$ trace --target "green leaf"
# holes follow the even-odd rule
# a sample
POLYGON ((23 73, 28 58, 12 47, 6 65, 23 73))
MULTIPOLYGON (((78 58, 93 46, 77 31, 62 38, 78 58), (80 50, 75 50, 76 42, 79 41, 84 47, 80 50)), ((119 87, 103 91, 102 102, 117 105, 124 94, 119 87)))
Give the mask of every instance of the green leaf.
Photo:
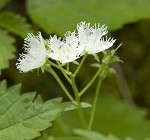
POLYGON ((80 62, 76 61, 71 62, 76 65, 79 65, 79 63, 80 62))
POLYGON ((0 0, 0 8, 1 8, 11 0, 0 0))
POLYGON ((7 68, 9 65, 9 60, 15 57, 14 53, 15 51, 15 49, 13 45, 11 44, 13 44, 15 40, 10 36, 8 35, 6 31, 0 30, 0 70, 7 68))
MULTIPOLYGON (((143 140, 148 137, 150 137, 150 120, 146 119, 147 113, 147 111, 139 108, 137 108, 125 103, 123 103, 116 99, 111 96, 100 96, 99 101, 97 108, 96 116, 95 117, 93 129, 96 131, 100 132, 105 135, 112 134, 121 139, 125 139, 127 136, 131 137, 136 140, 143 140)), ((52 135, 60 137, 61 136, 68 136, 73 135, 71 131, 75 128, 80 128, 80 123, 77 116, 75 111, 70 111, 63 114, 59 118, 55 120, 53 128, 48 132, 52 135)), ((91 110, 92 109, 88 108, 82 111, 86 112, 85 113, 85 116, 88 122, 90 116, 91 110)), ((91 103, 92 101, 92 96, 91 96, 87 99, 85 99, 85 101, 91 103)))
POLYGON ((93 63, 89 66, 96 68, 100 68, 101 66, 101 64, 99 63, 93 63))
POLYGON ((74 133, 78 134, 79 136, 83 136, 84 137, 89 139, 87 140, 121 140, 116 137, 112 135, 105 136, 97 132, 85 130, 79 129, 74 129, 74 133))
MULTIPOLYGON (((111 134, 107 135, 109 136, 104 136, 104 135, 94 131, 90 131, 81 129, 74 129, 74 133, 75 133, 80 136, 82 136, 86 138, 89 138, 89 140, 122 140, 118 138, 111 134)), ((128 137, 123 140, 135 140, 132 138, 128 137)), ((144 139, 146 140, 150 139, 148 138, 144 139)))
MULTIPOLYGON (((150 120, 146 119, 147 113, 147 111, 130 105, 119 101, 110 96, 105 96, 107 97, 100 97, 99 103, 98 106, 94 123, 94 129, 104 134, 110 134, 110 133, 118 137, 119 138, 124 139, 128 136, 129 136, 137 140, 145 139, 146 137, 150 137, 150 120)), ((90 112, 87 112, 87 116, 89 113, 90 112)))
POLYGON ((68 1, 70 0, 63 0, 59 1, 55 0, 28 0, 27 3, 27 10, 32 21, 43 29, 48 33, 52 33, 54 32, 60 35, 62 35, 67 31, 74 31, 76 28, 76 24, 82 21, 90 22, 92 24, 97 23, 106 24, 109 28, 109 30, 115 30, 121 28, 124 24, 131 23, 144 19, 150 18, 150 1, 148 0, 114 0, 101 0, 79 0, 81 1, 74 0, 68 1), (138 10, 141 9, 143 10, 138 10))
MULTIPOLYGON (((29 140, 34 138, 40 136, 40 132, 38 131, 42 131, 51 126, 52 126, 52 122, 56 117, 60 115, 62 111, 71 110, 77 108, 76 104, 69 102, 65 103, 61 103, 62 99, 60 98, 52 99, 45 102, 43 102, 40 96, 36 96, 36 92, 25 93, 27 94, 20 95, 20 84, 18 85, 12 86, 11 88, 7 89, 6 81, 2 81, 1 83, 0 81, 0 140, 29 140)), ((83 103, 83 107, 88 105, 83 103)))
POLYGON ((0 27, 7 29, 8 31, 24 38, 25 37, 27 33, 32 32, 34 31, 32 30, 31 30, 30 26, 25 20, 25 18, 15 13, 8 11, 6 11, 0 14, 0 27))
POLYGON ((99 62, 100 62, 100 60, 98 54, 91 54, 93 55, 95 60, 99 62))
POLYGON ((81 102, 79 105, 77 102, 75 102, 71 104, 69 103, 71 102, 67 102, 63 103, 61 107, 63 108, 64 105, 64 111, 72 110, 78 108, 87 108, 92 107, 91 104, 85 102, 81 102))
POLYGON ((87 138, 79 137, 80 136, 75 136, 61 137, 57 137, 45 135, 44 135, 40 138, 37 139, 40 140, 87 140, 87 138))

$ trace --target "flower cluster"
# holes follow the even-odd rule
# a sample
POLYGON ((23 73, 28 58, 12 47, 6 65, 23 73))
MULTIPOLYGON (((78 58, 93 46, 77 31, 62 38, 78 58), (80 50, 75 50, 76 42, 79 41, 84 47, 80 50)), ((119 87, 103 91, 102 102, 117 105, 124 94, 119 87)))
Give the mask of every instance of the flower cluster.
POLYGON ((109 48, 114 44, 115 40, 116 39, 104 37, 107 33, 107 27, 104 25, 100 27, 99 23, 98 25, 90 26, 90 23, 80 22, 82 23, 77 24, 77 33, 73 32, 67 32, 65 35, 64 39, 59 38, 55 35, 54 37, 50 36, 50 39, 49 39, 47 44, 45 42, 41 35, 41 33, 38 33, 37 36, 31 35, 33 34, 28 34, 27 38, 25 38, 24 43, 24 52, 26 53, 20 54, 20 59, 19 57, 17 64, 16 62, 17 67, 20 71, 21 72, 27 72, 33 69, 35 69, 41 67, 46 63, 46 59, 49 58, 60 61, 63 64, 68 63, 74 61, 86 53, 91 54, 95 54, 105 50, 109 48), (49 47, 45 47, 46 45, 49 47))

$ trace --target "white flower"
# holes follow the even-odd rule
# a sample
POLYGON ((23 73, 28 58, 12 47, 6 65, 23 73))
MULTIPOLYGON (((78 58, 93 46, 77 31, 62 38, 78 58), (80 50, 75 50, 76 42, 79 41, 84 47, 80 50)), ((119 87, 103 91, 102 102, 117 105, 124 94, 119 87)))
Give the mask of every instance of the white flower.
POLYGON ((50 43, 49 47, 50 49, 48 53, 48 56, 53 59, 56 60, 60 61, 62 64, 74 61, 75 60, 80 57, 80 56, 83 51, 83 47, 79 47, 78 44, 78 38, 79 37, 75 36, 75 32, 67 32, 65 35, 64 41, 63 39, 61 42, 61 38, 57 38, 56 34, 54 37, 50 37, 50 43))
POLYGON ((96 23, 95 26, 90 27, 90 23, 88 23, 82 22, 77 25, 77 26, 79 42, 80 42, 80 45, 84 47, 84 51, 89 54, 93 54, 98 53, 105 50, 109 48, 114 44, 115 40, 112 38, 108 38, 108 40, 106 35, 106 39, 105 40, 103 36, 107 34, 107 27, 104 26, 106 25, 104 25, 100 27, 99 23, 97 27, 96 23))
POLYGON ((20 58, 19 58, 17 63, 16 64, 18 70, 19 68, 20 72, 27 72, 29 71, 40 67, 43 66, 46 60, 46 50, 43 38, 42 37, 40 31, 37 36, 35 36, 32 34, 28 34, 26 38, 24 40, 24 52, 26 53, 20 54, 20 58))

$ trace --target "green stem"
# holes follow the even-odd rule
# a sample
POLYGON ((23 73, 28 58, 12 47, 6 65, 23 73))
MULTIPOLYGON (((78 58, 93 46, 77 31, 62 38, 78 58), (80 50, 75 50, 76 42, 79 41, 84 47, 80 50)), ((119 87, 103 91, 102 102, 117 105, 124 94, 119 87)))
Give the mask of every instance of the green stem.
POLYGON ((59 68, 62 72, 64 76, 69 83, 70 85, 71 83, 71 79, 68 77, 67 72, 69 75, 69 71, 64 69, 63 68, 59 62, 57 61, 58 66, 59 68))
POLYGON ((66 72, 67 74, 67 71, 56 64, 48 60, 47 61, 46 63, 51 65, 52 66, 53 66, 58 69, 64 72, 65 73, 66 72))
MULTIPOLYGON (((111 56, 110 56, 106 59, 105 60, 102 64, 101 66, 95 74, 88 84, 80 91, 79 96, 81 97, 93 83, 101 72, 105 72, 103 71, 105 68, 106 67, 110 64, 113 57, 111 56)), ((113 55, 113 54, 112 53, 112 55, 113 55)))
MULTIPOLYGON (((75 96, 75 98, 76 102, 80 105, 80 98, 79 95, 78 89, 75 82, 75 77, 73 75, 69 75, 71 76, 72 84, 72 88, 74 92, 75 96)), ((77 110, 78 115, 81 123, 82 127, 86 129, 87 127, 87 123, 81 108, 81 106, 80 106, 79 107, 77 110)))
POLYGON ((98 81, 95 95, 92 109, 91 116, 89 121, 88 130, 91 130, 93 125, 94 120, 97 106, 98 100, 98 98, 102 82, 105 77, 105 73, 108 66, 110 64, 113 57, 112 55, 114 54, 110 55, 112 56, 107 57, 104 59, 102 64, 97 73, 99 74, 99 78, 98 81))
POLYGON ((100 67, 93 77, 87 85, 83 88, 79 94, 80 97, 84 94, 93 83, 95 81, 102 69, 102 67, 100 67))
POLYGON ((100 89, 103 79, 102 79, 99 77, 98 81, 95 95, 93 105, 91 114, 89 123, 88 128, 88 130, 91 130, 92 128, 95 116, 97 104, 98 102, 98 100, 100 89))
POLYGON ((79 94, 78 89, 75 82, 75 78, 72 74, 71 76, 70 74, 72 83, 72 88, 74 92, 76 101, 79 102, 79 97, 78 92, 79 94))
POLYGON ((84 55, 79 65, 74 73, 74 77, 77 75, 83 64, 88 54, 84 54, 84 55))
POLYGON ((67 70, 69 74, 69 68, 70 70, 69 63, 66 64, 67 66, 66 65, 67 69, 66 67, 67 70))
POLYGON ((87 129, 88 126, 86 121, 85 118, 85 117, 81 109, 81 107, 77 109, 77 111, 81 124, 84 129, 87 129))
POLYGON ((61 80, 55 72, 50 66, 49 68, 45 68, 45 70, 49 72, 51 75, 52 73, 52 75, 56 80, 66 95, 72 102, 76 102, 75 101, 68 91, 64 85, 61 80))

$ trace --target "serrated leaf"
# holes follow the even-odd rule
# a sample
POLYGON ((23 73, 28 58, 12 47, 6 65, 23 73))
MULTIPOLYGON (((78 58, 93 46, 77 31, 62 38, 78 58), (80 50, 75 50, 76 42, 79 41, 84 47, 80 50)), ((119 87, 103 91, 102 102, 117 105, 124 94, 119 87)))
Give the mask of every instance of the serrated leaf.
POLYGON ((0 30, 0 71, 3 69, 7 68, 9 65, 9 60, 15 57, 14 53, 15 51, 15 49, 13 45, 11 44, 13 44, 15 40, 10 36, 8 35, 6 31, 0 30))
POLYGON ((150 18, 150 1, 148 0, 116 0, 115 2, 112 0, 79 0, 81 1, 73 0, 69 1, 67 0, 63 0, 59 1, 55 0, 28 0, 27 3, 27 8, 29 15, 34 23, 35 23, 43 29, 48 33, 52 33, 54 32, 60 35, 62 35, 67 31, 74 31, 76 28, 76 24, 82 21, 90 22, 92 24, 97 23, 106 24, 109 28, 109 30, 115 30, 121 28, 124 24, 131 23, 138 21, 143 19, 150 18), (138 10, 141 9, 143 10, 138 10))
POLYGON ((27 94, 20 95, 20 84, 18 85, 13 86, 8 89, 7 88, 6 81, 2 81, 1 83, 0 81, 0 140, 29 140, 34 138, 40 136, 40 131, 42 131, 51 126, 52 126, 52 121, 61 114, 62 111, 71 110, 77 108, 76 104, 70 102, 64 103, 60 102, 63 100, 61 98, 57 98, 49 100, 45 102, 43 102, 40 96, 36 96, 36 92, 25 93, 27 94))
POLYGON ((11 0, 0 0, 0 9, 2 7, 10 1, 11 0))
POLYGON ((6 12, 2 12, 0 15, 0 27, 4 28, 10 32, 20 36, 24 38, 25 37, 27 33, 32 32, 34 31, 30 28, 30 26, 26 21, 24 17, 20 16, 21 15, 8 11, 4 11, 6 12))

